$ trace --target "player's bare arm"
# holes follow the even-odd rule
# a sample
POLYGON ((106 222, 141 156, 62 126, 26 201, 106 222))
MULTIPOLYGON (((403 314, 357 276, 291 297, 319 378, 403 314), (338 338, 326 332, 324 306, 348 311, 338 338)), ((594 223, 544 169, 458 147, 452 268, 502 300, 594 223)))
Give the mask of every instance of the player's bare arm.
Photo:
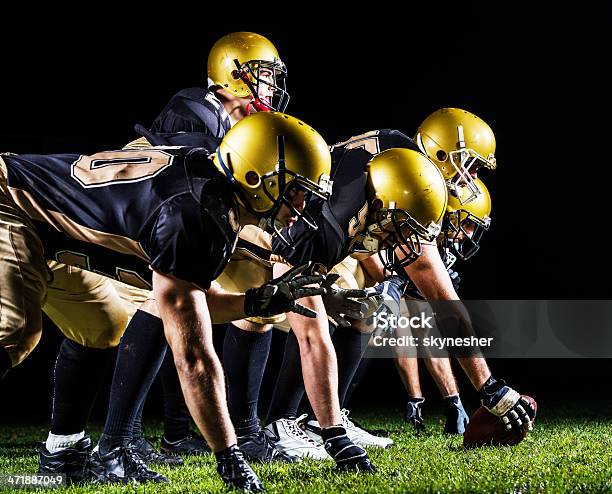
POLYGON ((236 443, 236 437, 227 411, 223 371, 219 360, 214 350, 212 340, 212 325, 205 292, 192 284, 158 272, 153 273, 153 287, 160 314, 163 321, 166 338, 172 350, 184 395, 192 417, 213 451, 220 451, 236 443))

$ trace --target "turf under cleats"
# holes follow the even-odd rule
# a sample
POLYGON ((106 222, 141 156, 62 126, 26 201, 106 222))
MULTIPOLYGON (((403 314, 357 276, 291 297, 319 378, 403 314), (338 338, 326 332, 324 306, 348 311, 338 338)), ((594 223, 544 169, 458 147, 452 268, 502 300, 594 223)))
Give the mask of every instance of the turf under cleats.
POLYGON ((422 411, 421 407, 425 401, 425 399, 421 397, 416 398, 410 397, 407 403, 404 416, 404 420, 413 426, 414 429, 417 434, 421 434, 425 432, 425 426, 424 421, 422 415, 422 411))
POLYGON ((458 395, 454 395, 445 398, 445 414, 446 420, 444 429, 444 433, 461 435, 464 434, 466 426, 469 422, 469 418, 458 395))
POLYGON ((186 437, 175 441, 170 441, 164 437, 162 437, 160 448, 161 452, 167 455, 194 456, 209 454, 211 453, 211 449, 202 437, 190 434, 186 437))
MULTIPOLYGON (((393 444, 393 440, 387 437, 379 436, 374 435, 359 426, 349 418, 350 412, 346 409, 342 409, 342 425, 345 429, 348 437, 355 444, 362 447, 375 447, 385 449, 390 448, 393 444)), ((314 419, 306 422, 305 428, 305 432, 308 436, 319 444, 323 444, 323 440, 319 423, 314 419)))
POLYGON ((89 455, 92 449, 92 442, 90 438, 86 436, 81 439, 72 446, 51 454, 42 443, 39 453, 39 466, 38 475, 45 475, 65 474, 67 484, 80 483, 88 481, 105 481, 104 477, 97 478, 97 475, 88 469, 89 455))
POLYGON ((238 436, 238 446, 246 458, 250 461, 269 462, 278 461, 288 463, 295 463, 299 461, 299 457, 289 455, 277 448, 275 443, 271 441, 265 433, 261 430, 255 433, 243 436, 238 436))
POLYGON ((308 415, 305 414, 296 419, 290 418, 282 418, 275 421, 265 427, 264 432, 273 443, 278 450, 291 457, 306 458, 311 458, 320 460, 329 459, 329 455, 326 452, 323 446, 312 439, 302 430, 301 425, 308 415))
POLYGON ((94 451, 90 458, 90 462, 93 468, 104 473, 110 482, 114 482, 129 483, 134 481, 138 483, 153 482, 160 483, 169 481, 166 477, 148 468, 138 452, 132 447, 128 445, 121 445, 113 448, 104 455, 99 451, 94 451))
POLYGON ((264 488, 259 479, 244 458, 244 455, 236 445, 233 445, 228 448, 215 454, 217 461, 217 471, 223 480, 228 486, 248 492, 263 492, 264 488))
POLYGON ((340 426, 334 426, 322 429, 321 433, 324 440, 324 446, 329 455, 333 458, 339 470, 347 470, 361 472, 375 472, 375 467, 371 462, 365 450, 351 441, 347 435, 345 427, 340 426))
POLYGON ((179 466, 183 465, 184 463, 183 459, 177 456, 158 452, 150 442, 141 436, 142 437, 136 437, 129 441, 128 446, 134 450, 147 465, 153 464, 156 465, 179 466))

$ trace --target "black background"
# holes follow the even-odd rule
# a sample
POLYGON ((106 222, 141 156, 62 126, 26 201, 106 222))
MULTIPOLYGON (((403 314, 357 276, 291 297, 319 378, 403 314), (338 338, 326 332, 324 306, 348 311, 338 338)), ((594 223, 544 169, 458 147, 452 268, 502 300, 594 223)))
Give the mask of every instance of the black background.
MULTIPOLYGON (((434 4, 430 7, 382 5, 333 14, 310 5, 282 20, 272 21, 269 6, 258 13, 256 5, 239 15, 228 7, 223 13, 172 5, 148 15, 107 8, 80 18, 62 17, 58 12, 16 13, 3 20, 0 74, 0 150, 20 153, 89 152, 119 147, 133 138, 133 123, 149 124, 176 90, 204 83, 207 51, 217 38, 231 31, 253 30, 273 40, 289 69, 288 85, 292 98, 287 111, 311 124, 331 143, 375 128, 397 128, 410 135, 427 115, 440 107, 455 106, 472 111, 489 123, 496 133, 498 170, 481 175, 493 194, 493 224, 478 255, 463 267, 462 297, 471 299, 610 299, 609 224, 611 211, 609 186, 612 81, 608 72, 611 22, 610 7, 582 2, 571 7, 522 5, 500 6, 434 4)), ((553 401, 565 401, 579 389, 583 400, 609 399, 610 360, 536 361, 497 360, 490 365, 524 392, 553 401)), ((2 416, 8 419, 44 417, 48 414, 52 362, 59 338, 56 330, 47 324, 42 344, 2 385, 2 416)), ((391 363, 377 363, 356 400, 364 404, 381 396, 396 405, 404 399, 391 363)), ((437 395, 427 382, 425 387, 434 401, 437 395)))

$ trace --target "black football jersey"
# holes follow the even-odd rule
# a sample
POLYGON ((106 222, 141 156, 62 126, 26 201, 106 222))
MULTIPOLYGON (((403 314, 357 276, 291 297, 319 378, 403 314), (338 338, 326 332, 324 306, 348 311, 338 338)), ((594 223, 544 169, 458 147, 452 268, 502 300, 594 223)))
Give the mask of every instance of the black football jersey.
POLYGON ((368 132, 332 146, 330 150, 332 159, 331 176, 333 186, 331 198, 326 202, 319 199, 309 200, 306 210, 316 221, 319 228, 315 231, 308 227, 301 218, 292 227, 283 229, 283 234, 291 240, 293 247, 289 247, 277 236, 273 242, 273 252, 293 265, 299 265, 309 261, 313 261, 315 268, 330 269, 344 259, 353 251, 355 235, 365 228, 368 211, 366 192, 366 168, 369 161, 376 155, 390 148, 405 148, 419 150, 417 145, 406 135, 396 130, 385 129, 368 132))
POLYGON ((203 133, 220 141, 231 127, 230 117, 219 100, 211 90, 200 88, 189 88, 182 90, 175 94, 154 121, 150 129, 152 132, 160 134, 167 133, 187 132, 203 133))
POLYGON ((229 184, 208 158, 208 152, 199 148, 158 148, 130 149, 99 153, 89 156, 72 154, 56 155, 3 155, 7 167, 9 192, 16 203, 32 220, 42 241, 47 258, 100 273, 139 287, 151 288, 151 269, 194 283, 204 289, 218 276, 231 256, 238 234, 238 213, 229 184))

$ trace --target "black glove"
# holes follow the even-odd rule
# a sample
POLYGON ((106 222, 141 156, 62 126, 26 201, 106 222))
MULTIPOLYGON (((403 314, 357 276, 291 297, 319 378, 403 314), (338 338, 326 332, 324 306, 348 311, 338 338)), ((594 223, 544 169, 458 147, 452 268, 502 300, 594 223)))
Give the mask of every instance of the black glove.
POLYGON ((444 398, 445 404, 445 414, 446 420, 444 430, 445 433, 462 435, 465 431, 466 426, 469 422, 469 418, 463 406, 459 395, 452 395, 444 398))
POLYGON ((323 300, 327 314, 337 325, 344 327, 349 327, 352 323, 344 317, 355 319, 363 319, 371 316, 378 306, 378 301, 374 305, 367 296, 366 290, 358 289, 343 289, 334 284, 340 276, 337 274, 331 274, 326 276, 326 280, 321 286, 326 288, 327 294, 323 296, 323 300))
POLYGON ((521 396, 518 392, 506 385, 502 379, 498 381, 491 377, 484 384, 479 392, 482 404, 493 414, 500 418, 508 430, 514 429, 520 432, 527 430, 532 430, 536 412, 530 402, 521 396))
POLYGON ((263 492, 264 488, 256 474, 245 460, 243 454, 235 444, 222 451, 215 453, 217 461, 217 470, 222 479, 227 485, 240 490, 248 492, 263 492))
POLYGON ((247 317, 257 316, 266 317, 292 311, 308 317, 315 318, 316 312, 297 303, 299 298, 326 294, 326 287, 305 287, 305 285, 322 283, 325 279, 323 275, 298 276, 309 267, 309 263, 293 268, 283 275, 257 288, 250 288, 245 293, 244 311, 247 317))
POLYGON ((0 347, 0 380, 3 379, 8 372, 12 367, 12 361, 7 351, 2 347, 0 347))
POLYGON ((340 425, 321 429, 322 438, 324 439, 324 446, 327 452, 335 461, 339 470, 351 470, 361 472, 375 472, 375 467, 371 462, 365 450, 351 441, 346 434, 346 429, 340 425))

